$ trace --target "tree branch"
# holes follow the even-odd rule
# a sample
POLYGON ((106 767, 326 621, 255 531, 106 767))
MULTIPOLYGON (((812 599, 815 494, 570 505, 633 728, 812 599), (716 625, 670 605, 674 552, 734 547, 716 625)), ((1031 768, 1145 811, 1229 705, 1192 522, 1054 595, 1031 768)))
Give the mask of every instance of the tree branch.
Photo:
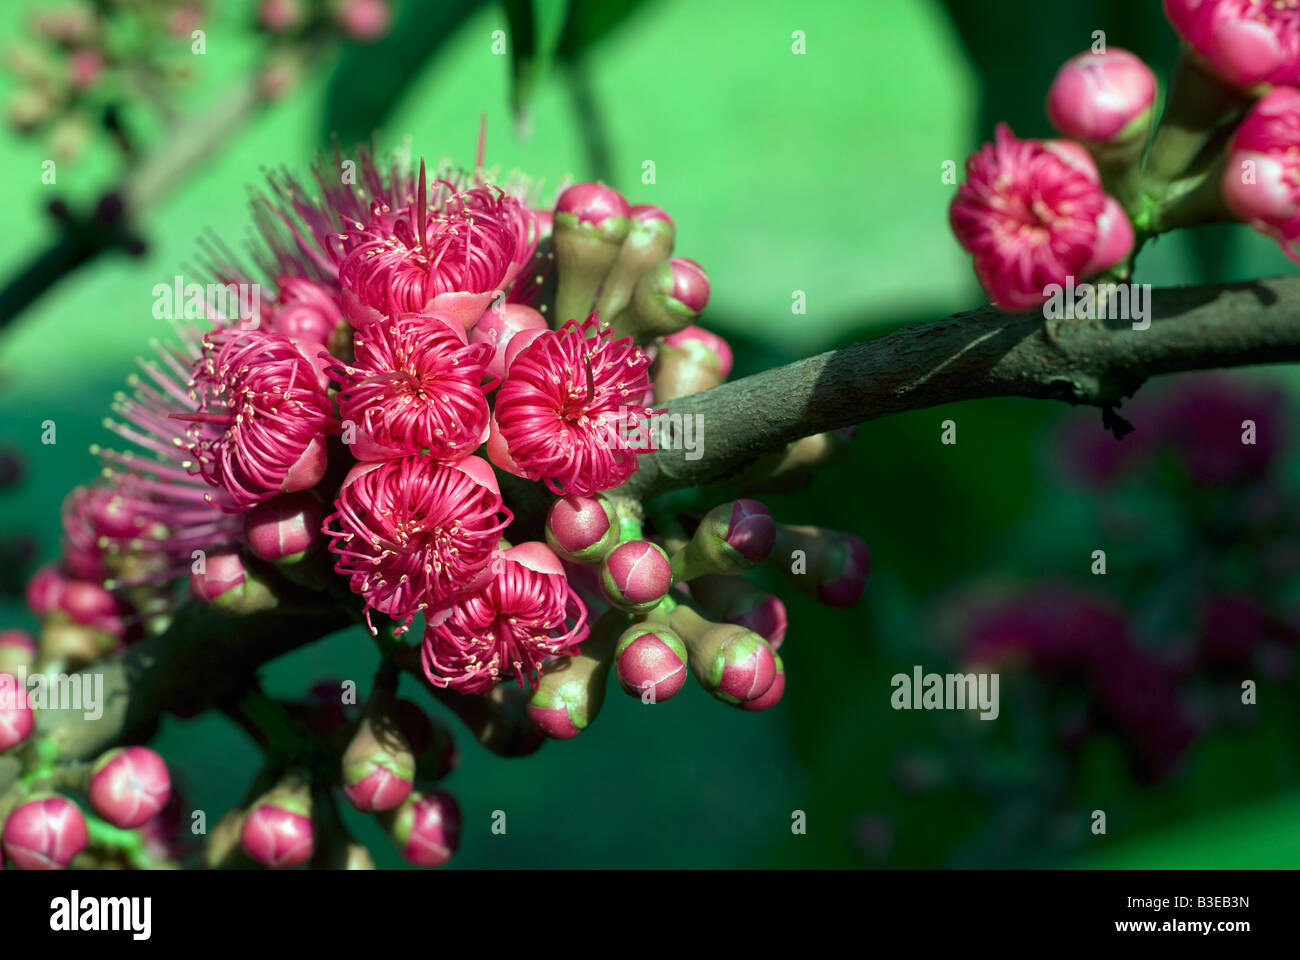
MULTIPOLYGON (((619 492, 643 497, 732 475, 759 456, 801 437, 899 412, 995 395, 1046 398, 1110 408, 1132 393, 1150 376, 1192 370, 1300 360, 1300 276, 1224 287, 1173 288, 1156 291, 1149 329, 1136 330, 1126 321, 1062 321, 1045 325, 1039 314, 1008 316, 986 308, 912 326, 886 336, 781 367, 668 403, 670 413, 704 418, 704 457, 686 461, 683 450, 662 450, 642 458, 639 471, 619 492)), ((82 676, 103 675, 104 715, 93 721, 71 711, 40 711, 38 734, 56 737, 62 759, 88 759, 118 742, 146 738, 165 709, 211 705, 238 691, 261 664, 355 622, 349 613, 336 609, 305 616, 266 614, 231 619, 193 602, 180 609, 170 630, 89 668, 82 676)), ((521 515, 533 509, 526 494, 533 492, 542 511, 549 502, 536 483, 509 486, 512 503, 521 515)), ((0 757, 0 798, 20 775, 17 757, 0 757)), ((449 702, 465 718, 466 702, 449 702)))
POLYGON ((667 403, 668 415, 701 418, 703 455, 688 461, 682 449, 662 449, 641 458, 638 472, 618 492, 644 499, 671 489, 693 486, 734 475, 761 455, 807 435, 861 423, 884 415, 972 399, 999 396, 1055 399, 1107 408, 1132 395, 1148 377, 1183 371, 1300 360, 1300 278, 1288 277, 1227 286, 1165 288, 1153 291, 1149 329, 1135 330, 1129 320, 1043 320, 1041 313, 1005 315, 989 307, 926 323, 780 367, 667 403))

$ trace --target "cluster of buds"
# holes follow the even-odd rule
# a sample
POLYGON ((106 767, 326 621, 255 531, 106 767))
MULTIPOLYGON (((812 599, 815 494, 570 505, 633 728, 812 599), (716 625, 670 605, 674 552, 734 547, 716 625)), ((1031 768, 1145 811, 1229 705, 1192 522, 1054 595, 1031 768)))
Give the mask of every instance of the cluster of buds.
MULTIPOLYGON (((440 782, 456 763, 451 738, 414 703, 396 698, 396 676, 403 670, 419 676, 489 750, 514 756, 585 730, 600 710, 611 670, 624 691, 650 705, 674 697, 690 675, 713 697, 751 712, 771 708, 784 694, 785 605, 746 574, 766 563, 820 603, 844 608, 860 600, 869 566, 866 546, 850 533, 776 523, 763 503, 742 495, 706 511, 660 510, 620 491, 659 444, 656 404, 720 384, 732 369, 732 352, 723 338, 695 324, 710 298, 710 280, 697 262, 673 255, 675 228, 670 215, 594 182, 568 186, 545 208, 526 183, 441 167, 382 166, 363 151, 356 161, 322 158, 315 171, 319 199, 285 174, 254 200, 256 273, 221 246, 206 247, 208 273, 221 283, 262 290, 248 316, 228 317, 213 306, 207 331, 182 323, 117 398, 107 427, 134 450, 94 449, 104 468, 101 480, 68 498, 62 559, 32 581, 32 607, 44 620, 39 644, 13 642, 41 667, 82 664, 168 627, 179 595, 235 618, 331 605, 356 611, 377 639, 383 660, 370 701, 355 716, 321 690, 313 702, 282 705, 253 690, 233 711, 270 755, 249 802, 228 814, 210 838, 205 860, 211 866, 366 866, 370 857, 346 835, 336 810, 339 799, 378 819, 410 863, 438 866, 459 844, 460 810, 440 782), (47 636, 77 628, 86 649, 55 648, 47 636)), ((830 459, 844 439, 827 435, 798 441, 745 474, 756 490, 771 489, 830 459)), ((30 735, 30 718, 13 712, 0 727, 12 747, 30 735)))
MULTIPOLYGON (((79 865, 94 867, 117 863, 144 869, 177 865, 178 851, 169 815, 169 802, 173 795, 170 773, 162 757, 147 748, 136 746, 110 750, 91 763, 59 763, 48 748, 39 750, 24 779, 5 796, 0 806, 3 828, 0 832, 0 864, 23 869, 58 869, 79 865)), ((0 692, 5 688, 0 674, 0 692)))
POLYGON ((1058 71, 1047 96, 1047 115, 1066 140, 1021 140, 1000 124, 994 140, 967 160, 967 181, 960 186, 950 208, 950 225, 959 244, 973 256, 976 276, 993 304, 1006 312, 1041 307, 1058 289, 1092 280, 1124 281, 1131 275, 1134 256, 1148 238, 1171 229, 1236 218, 1275 239, 1287 256, 1300 263, 1300 15, 1293 4, 1235 0, 1164 0, 1169 20, 1186 44, 1161 118, 1155 123, 1156 82, 1152 71, 1134 54, 1102 44, 1067 61, 1058 71))
POLYGON ((391 28, 392 12, 389 0, 260 0, 257 10, 257 24, 260 29, 275 37, 301 36, 311 31, 327 28, 339 31, 352 40, 363 42, 373 42, 385 36, 391 28))
POLYGON ((22 132, 44 134, 57 158, 75 158, 101 122, 120 139, 123 135, 114 109, 123 92, 137 91, 143 99, 184 79, 186 72, 176 54, 190 50, 191 34, 201 24, 205 11, 202 0, 155 0, 127 5, 109 5, 72 0, 33 10, 29 20, 30 38, 5 52, 5 66, 20 81, 8 104, 7 119, 12 127, 22 132))

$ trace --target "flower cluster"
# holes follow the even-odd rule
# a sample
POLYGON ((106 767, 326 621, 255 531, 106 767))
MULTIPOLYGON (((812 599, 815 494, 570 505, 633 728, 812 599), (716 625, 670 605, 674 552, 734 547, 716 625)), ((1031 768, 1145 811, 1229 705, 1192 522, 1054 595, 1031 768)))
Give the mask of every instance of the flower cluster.
POLYGON ((1162 117, 1155 123, 1156 82, 1150 69, 1132 53, 1102 45, 1068 60, 1058 71, 1047 96, 1047 116, 1067 140, 1020 140, 1004 125, 967 163, 967 176, 950 205, 950 225, 957 242, 973 256, 975 273, 992 303, 1005 311, 1033 310, 1052 297, 1052 289, 1097 278, 1111 282, 1128 280, 1136 253, 1147 239, 1171 229, 1236 218, 1274 239, 1289 258, 1300 263, 1300 9, 1294 4, 1247 0, 1165 0, 1165 13, 1186 44, 1162 117))
MULTIPOLYGON (((659 511, 620 491, 659 443, 655 404, 720 384, 731 371, 732 353, 724 339, 694 324, 710 298, 709 277, 696 261, 672 255, 676 226, 658 206, 630 204, 612 188, 586 182, 565 188, 547 210, 518 178, 499 185, 481 171, 381 165, 363 151, 356 160, 324 159, 315 167, 316 195, 288 174, 274 174, 253 207, 260 240, 249 267, 217 241, 204 244, 206 271, 220 284, 247 284, 256 292, 243 316, 208 307, 208 330, 181 323, 117 398, 108 427, 130 450, 96 449, 104 477, 67 499, 63 557, 31 582, 29 604, 42 621, 40 636, 5 635, 6 658, 38 670, 85 663, 167 628, 187 599, 236 617, 325 606, 358 612, 379 640, 384 660, 364 709, 349 712, 324 684, 305 702, 278 705, 252 689, 233 712, 282 763, 261 795, 217 825, 205 851, 207 864, 365 866, 370 856, 357 844, 317 842, 339 824, 320 805, 320 758, 300 748, 307 734, 338 760, 335 785, 352 806, 378 817, 408 861, 429 866, 446 861, 458 843, 460 810, 439 783, 456 763, 449 736, 395 690, 402 670, 423 677, 487 748, 513 756, 579 733, 597 717, 611 672, 626 693, 651 704, 676 696, 690 674, 716 699, 750 712, 771 708, 784 693, 785 605, 745 575, 773 556, 802 558, 773 565, 815 601, 843 608, 859 601, 870 564, 865 544, 853 534, 777 523, 761 501, 744 497, 708 509, 659 511), (407 641, 417 617, 423 620, 416 645, 407 641)), ((34 798, 11 855, 65 865, 87 841, 71 809, 34 798)), ((782 488, 837 455, 847 440, 836 434, 804 438, 746 475, 755 490, 782 488)), ((32 736, 31 709, 17 705, 0 715, 0 750, 32 736)), ((143 779, 144 759, 135 756, 111 789, 143 779)), ((198 696, 172 706, 183 713, 207 706, 198 696)))

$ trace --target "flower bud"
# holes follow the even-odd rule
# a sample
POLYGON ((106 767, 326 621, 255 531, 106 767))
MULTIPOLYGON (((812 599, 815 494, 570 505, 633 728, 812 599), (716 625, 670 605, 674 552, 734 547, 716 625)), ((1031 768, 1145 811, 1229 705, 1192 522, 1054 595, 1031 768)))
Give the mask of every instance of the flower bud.
POLYGON ((254 556, 273 562, 293 563, 302 559, 311 548, 324 540, 322 525, 325 515, 324 506, 319 496, 309 490, 279 495, 254 506, 243 514, 245 540, 254 556))
POLYGON ((507 367, 507 354, 509 346, 517 335, 529 331, 541 331, 549 328, 544 316, 534 308, 519 303, 506 303, 499 307, 489 307, 469 333, 468 340, 471 345, 486 342, 494 344, 494 354, 487 368, 493 377, 500 379, 504 377, 507 367))
POLYGON ((599 563, 619 542, 619 518, 613 504, 605 497, 598 493, 590 496, 567 495, 556 500, 548 511, 545 527, 545 537, 548 544, 561 558, 578 563, 599 563))
POLYGON ((603 321, 607 326, 628 303, 636 283, 647 270, 671 256, 675 235, 675 226, 670 216, 663 210, 653 205, 635 205, 630 208, 629 232, 622 245, 618 257, 603 284, 595 307, 603 321))
POLYGON ((36 658, 36 646, 31 636, 26 631, 11 629, 0 631, 0 673, 16 674, 20 669, 29 671, 36 658))
POLYGON ((1141 59, 1125 50, 1109 46, 1104 53, 1085 52, 1066 61, 1055 76, 1047 97, 1047 112, 1054 126, 1065 136, 1081 141, 1127 141, 1134 138, 1144 139, 1150 125, 1156 87, 1154 74, 1141 59))
POLYGON ((828 606, 840 608, 852 607, 860 600, 870 568, 870 555, 865 543, 853 534, 810 526, 792 526, 777 524, 774 562, 791 583, 802 592, 828 606))
POLYGON ((608 674, 613 661, 613 650, 619 627, 625 620, 611 611, 597 623, 578 656, 558 658, 545 667, 527 704, 527 714, 533 723, 545 736, 556 739, 570 739, 586 729, 598 714, 604 700, 608 674))
POLYGON ((691 580, 690 595, 715 619, 742 626, 764 637, 776 652, 782 644, 787 628, 787 613, 784 603, 777 597, 768 593, 743 576, 730 576, 710 574, 691 580))
POLYGON ((447 863, 458 849, 462 823, 459 805, 452 794, 443 789, 428 795, 413 793, 391 818, 390 834, 404 859, 417 866, 436 867, 447 863))
POLYGON ((762 637, 742 627, 730 624, 717 624, 706 620, 686 605, 678 605, 669 617, 671 623, 688 647, 690 667, 698 682, 717 698, 735 706, 762 697, 772 685, 776 674, 775 659, 770 647, 762 637))
POLYGON ((382 707, 368 709, 342 758, 342 779, 344 793, 351 804, 359 810, 370 812, 389 810, 401 804, 411 794, 415 772, 415 756, 394 714, 382 707))
POLYGON ((12 812, 4 823, 3 836, 4 851, 9 861, 21 870, 64 869, 88 844, 88 832, 84 816, 76 804, 58 794, 31 798, 12 812))
POLYGON ((391 25, 391 11, 387 0, 334 0, 334 18, 340 29, 351 39, 364 42, 376 40, 387 34, 391 25))
POLYGON ((67 579, 53 563, 39 569, 28 582, 26 589, 26 600, 28 606, 36 616, 41 617, 59 608, 60 601, 67 579))
POLYGON ((583 321, 591 313, 597 291, 617 259, 629 229, 630 209, 621 194, 611 188, 596 183, 581 183, 570 187, 558 198, 553 219, 553 239, 558 277, 553 325, 558 326, 569 320, 583 321))
POLYGON ((0 672, 0 754, 26 740, 34 728, 34 716, 27 698, 27 692, 14 675, 6 672, 0 672))
POLYGON ((1221 184, 1222 198, 1233 215, 1274 239, 1290 259, 1300 261, 1297 244, 1300 239, 1300 120, 1300 90, 1279 86, 1256 103, 1239 126, 1231 142, 1221 184))
POLYGON ((665 261, 646 271, 637 282, 628 305, 613 321, 613 332, 616 337, 632 336, 639 343, 678 332, 691 325, 707 305, 711 288, 707 275, 695 261, 677 257, 665 261))
POLYGON ((101 756, 94 766, 88 790, 88 797, 97 813, 116 826, 126 829, 139 827, 162 810, 171 797, 171 782, 166 764, 157 753, 145 747, 134 746, 110 751, 101 756))
POLYGON ((309 785, 300 775, 292 774, 254 803, 244 818, 240 836, 242 848, 248 856, 269 867, 294 867, 307 863, 314 853, 314 829, 311 817, 312 804, 309 785))
POLYGON ((733 353, 727 341, 717 334, 696 325, 692 325, 663 338, 665 344, 686 352, 689 356, 702 362, 711 362, 723 379, 729 376, 733 365, 733 353))
POLYGON ((69 579, 64 582, 58 606, 73 622, 92 627, 120 636, 124 631, 122 616, 125 611, 120 600, 98 583, 82 580, 69 579))
POLYGON ((232 547, 209 552, 198 564, 199 570, 191 569, 190 586, 192 592, 197 598, 218 608, 236 614, 249 614, 274 608, 278 604, 278 600, 268 585, 248 568, 239 550, 232 547))
POLYGON ((620 636, 615 651, 615 665, 617 680, 627 693, 651 704, 667 700, 681 689, 686 680, 688 655, 685 645, 673 630, 664 624, 636 624, 620 636))
POLYGON ((296 29, 304 23, 303 0, 261 0, 258 11, 258 23, 266 31, 272 33, 285 33, 296 29))
POLYGON ((603 595, 619 609, 635 612, 647 610, 657 605, 671 587, 673 580, 672 569, 666 552, 655 543, 645 540, 631 540, 618 544, 602 562, 600 570, 600 584, 603 595))
POLYGON ((782 699, 785 688, 785 677, 783 661, 779 656, 774 654, 775 674, 771 685, 765 693, 758 697, 740 704, 741 709, 752 712, 758 712, 765 711, 776 705, 782 699))
POLYGON ((767 508, 759 501, 744 498, 715 507, 705 515, 688 543, 672 556, 672 573, 676 582, 686 581, 709 573, 736 574, 752 569, 764 560, 772 550, 775 536, 775 524, 767 508))

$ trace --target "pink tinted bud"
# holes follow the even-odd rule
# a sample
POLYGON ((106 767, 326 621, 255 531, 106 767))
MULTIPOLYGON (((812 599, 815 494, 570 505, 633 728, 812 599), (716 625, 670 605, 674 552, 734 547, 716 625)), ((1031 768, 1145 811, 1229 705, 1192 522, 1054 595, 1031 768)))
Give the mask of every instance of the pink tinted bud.
POLYGON ((725 617, 726 622, 744 627, 764 637, 775 651, 781 647, 788 625, 786 607, 781 599, 773 595, 766 595, 749 609, 725 617))
POLYGON ((618 517, 613 505, 603 496, 597 494, 590 496, 570 495, 557 499, 548 511, 545 532, 547 542, 556 553, 567 560, 583 563, 598 563, 618 542, 618 517))
POLYGON ((26 600, 29 608, 38 616, 44 616, 59 607, 66 579, 56 565, 50 564, 38 570, 29 581, 26 590, 26 600))
POLYGON ((1286 2, 1261 2, 1257 0, 1165 0, 1165 9, 1174 30, 1209 63, 1217 74, 1230 84, 1239 87, 1251 87, 1263 83, 1294 85, 1300 82, 1300 18, 1293 4, 1286 2))
POLYGON ((26 670, 30 668, 36 657, 36 645, 30 634, 21 630, 12 629, 0 631, 0 673, 16 673, 20 668, 26 670))
POLYGON ((337 0, 335 17, 336 21, 345 34, 355 40, 366 41, 378 39, 387 33, 391 24, 391 12, 387 0, 337 0))
POLYGON ((703 312, 708 302, 710 294, 710 283, 707 275, 701 266, 693 260, 675 256, 669 260, 672 281, 671 296, 689 310, 698 315, 703 312))
POLYGON ((611 222, 624 221, 621 231, 624 236, 627 231, 627 220, 632 212, 621 194, 612 188, 596 183, 578 183, 566 189, 557 200, 555 211, 557 225, 563 220, 575 223, 586 223, 600 230, 611 226, 611 222))
POLYGON ((98 628, 119 635, 123 628, 121 620, 122 607, 116 597, 97 583, 79 580, 67 580, 64 585, 58 607, 77 623, 98 628))
POLYGON ((1107 195, 1103 211, 1097 220, 1098 234, 1092 257, 1085 269, 1085 276, 1097 274, 1123 261, 1129 256, 1135 241, 1134 228, 1122 206, 1115 198, 1107 195))
POLYGON ((648 540, 633 540, 621 543, 611 551, 602 563, 600 579, 602 591, 609 601, 620 608, 635 611, 645 610, 657 605, 672 585, 672 572, 668 556, 662 548, 648 540))
POLYGON ((712 692, 721 699, 737 704, 757 699, 767 692, 776 677, 775 658, 768 644, 752 632, 738 628, 737 633, 722 644, 712 665, 711 682, 712 692))
POLYGON ((469 333, 469 343, 474 344, 487 342, 494 345, 494 353, 487 367, 490 374, 497 379, 504 377, 507 367, 507 349, 518 334, 527 331, 540 331, 548 329, 547 321, 543 315, 531 307, 521 304, 507 303, 499 308, 488 308, 469 333))
POLYGON ((620 637, 615 653, 615 669, 620 684, 626 692, 649 703, 656 703, 667 700, 679 692, 686 681, 688 653, 681 639, 665 625, 636 625, 620 637))
POLYGON ((1293 261, 1300 262, 1296 248, 1300 235, 1300 90, 1278 87, 1256 103, 1239 126, 1231 142, 1221 185, 1224 201, 1234 215, 1274 239, 1293 261))
POLYGON ((171 782, 166 764, 156 752, 144 747, 137 746, 108 752, 97 761, 88 790, 88 796, 97 813, 116 826, 126 829, 139 827, 162 810, 171 797, 171 782))
POLYGON ((391 809, 403 802, 412 790, 413 781, 378 762, 373 762, 368 772, 352 774, 360 778, 344 784, 344 792, 351 804, 361 811, 381 811, 391 809))
POLYGON ((724 378, 730 374, 733 363, 733 355, 728 343, 720 336, 699 326, 691 325, 664 338, 665 343, 684 351, 697 361, 710 360, 716 364, 719 372, 724 378))
POLYGON ((325 515, 324 504, 312 490, 280 495, 256 505, 243 515, 245 540, 254 555, 267 561, 296 560, 313 546, 323 540, 322 526, 325 515))
POLYGON ((459 846, 461 827, 461 811, 453 795, 443 789, 425 796, 414 793, 398 811, 393 823, 392 834, 404 859, 417 866, 436 867, 449 861, 459 846))
POLYGON ((767 691, 758 697, 740 704, 741 708, 747 711, 756 712, 764 711, 774 706, 782 699, 785 688, 785 674, 783 662, 780 657, 774 655, 775 675, 767 691))
POLYGON ((208 553, 199 564, 196 560, 199 570, 191 569, 190 580, 190 587, 193 594, 204 602, 212 603, 227 593, 243 586, 246 581, 246 568, 239 550, 232 548, 208 553))
POLYGON ((1111 47, 1101 54, 1086 52, 1071 58, 1060 68, 1049 90, 1047 112, 1054 126, 1068 137, 1088 141, 1108 141, 1115 138, 1137 121, 1144 125, 1155 98, 1156 85, 1153 73, 1140 58, 1125 50, 1111 47))
POLYGON ((635 225, 652 229, 665 229, 675 233, 675 224, 671 217, 668 213, 657 206, 649 204, 639 204, 630 206, 630 217, 635 225))
POLYGON ((70 79, 73 86, 80 89, 86 89, 92 86, 102 73, 105 66, 103 56, 99 51, 92 49, 80 49, 71 53, 69 60, 70 79))
POLYGON ((8 860, 21 869, 35 870, 64 868, 87 846, 88 834, 85 820, 78 806, 62 796, 47 796, 29 800, 12 812, 4 823, 3 846, 8 860))
POLYGON ((27 699, 27 691, 18 681, 16 677, 8 673, 0 673, 0 754, 26 740, 34 728, 34 716, 27 699))
POLYGON ((302 0, 262 0, 258 12, 258 21, 262 28, 272 33, 280 33, 290 31, 303 23, 303 13, 302 0))
POLYGON ((752 566, 762 562, 771 552, 775 538, 775 524, 766 506, 759 501, 742 498, 733 502, 723 542, 752 566))
POLYGON ((287 798, 276 802, 261 802, 245 818, 241 834, 241 846, 247 855, 268 867, 279 868, 300 866, 310 860, 314 851, 314 831, 308 808, 287 798))

